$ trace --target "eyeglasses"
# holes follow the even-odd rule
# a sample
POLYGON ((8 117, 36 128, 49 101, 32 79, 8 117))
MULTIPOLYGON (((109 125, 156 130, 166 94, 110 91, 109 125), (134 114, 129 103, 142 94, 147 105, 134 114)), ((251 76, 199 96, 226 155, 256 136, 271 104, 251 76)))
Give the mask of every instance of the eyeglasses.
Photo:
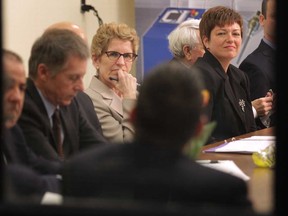
POLYGON ((118 52, 114 51, 109 51, 105 52, 105 53, 109 59, 113 61, 117 61, 122 55, 124 59, 127 62, 131 62, 135 60, 138 55, 133 53, 124 53, 122 54, 118 52))

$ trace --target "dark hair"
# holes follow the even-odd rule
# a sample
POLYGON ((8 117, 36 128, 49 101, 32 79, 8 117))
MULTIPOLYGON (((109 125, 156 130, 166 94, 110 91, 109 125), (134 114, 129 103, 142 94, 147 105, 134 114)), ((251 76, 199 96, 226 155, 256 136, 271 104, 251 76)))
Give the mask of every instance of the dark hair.
POLYGON ((238 23, 241 29, 241 38, 243 35, 243 20, 240 14, 234 10, 230 8, 222 6, 217 6, 211 8, 206 11, 205 12, 202 16, 199 27, 201 40, 202 38, 202 41, 204 36, 206 36, 210 41, 211 31, 217 26, 218 26, 222 27, 227 24, 229 24, 238 23))
POLYGON ((136 106, 135 123, 136 138, 145 143, 164 147, 167 149, 172 148, 176 150, 180 150, 194 134, 197 125, 201 114, 202 106, 202 84, 196 72, 180 64, 174 63, 166 63, 158 66, 151 71, 145 78, 140 90, 136 106))
POLYGON ((266 20, 267 12, 267 8, 268 0, 264 0, 262 1, 261 12, 262 14, 265 18, 266 20))
POLYGON ((2 55, 3 59, 7 58, 8 59, 14 60, 20 63, 23 63, 23 61, 21 57, 16 53, 10 50, 4 49, 2 49, 2 55))
POLYGON ((2 49, 2 55, 3 73, 3 90, 6 91, 9 87, 13 81, 12 81, 10 76, 8 72, 6 70, 5 62, 12 61, 14 63, 18 63, 23 64, 23 60, 21 56, 17 54, 17 53, 10 50, 4 49, 2 49))
POLYGON ((73 32, 69 30, 65 29, 51 29, 43 34, 41 37, 36 40, 32 47, 30 56, 29 61, 29 76, 34 80, 37 76, 37 71, 38 65, 42 63, 46 65, 50 69, 53 74, 51 75, 56 75, 65 65, 69 57, 74 56, 78 57, 81 59, 89 59, 89 50, 84 40, 79 36, 73 32))

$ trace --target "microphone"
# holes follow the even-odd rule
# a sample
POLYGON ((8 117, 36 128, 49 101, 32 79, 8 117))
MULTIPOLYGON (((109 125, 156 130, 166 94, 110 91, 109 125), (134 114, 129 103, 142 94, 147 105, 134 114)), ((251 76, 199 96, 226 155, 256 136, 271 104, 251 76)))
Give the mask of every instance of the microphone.
POLYGON ((248 22, 248 32, 247 37, 243 44, 241 51, 238 57, 237 64, 240 62, 240 58, 241 59, 243 54, 250 39, 253 32, 258 29, 259 25, 259 17, 261 12, 259 11, 257 11, 256 15, 253 16, 248 22))
POLYGON ((248 22, 248 28, 249 30, 248 33, 249 38, 250 36, 254 30, 256 26, 258 29, 259 23, 259 19, 260 11, 257 11, 256 15, 251 18, 248 22))

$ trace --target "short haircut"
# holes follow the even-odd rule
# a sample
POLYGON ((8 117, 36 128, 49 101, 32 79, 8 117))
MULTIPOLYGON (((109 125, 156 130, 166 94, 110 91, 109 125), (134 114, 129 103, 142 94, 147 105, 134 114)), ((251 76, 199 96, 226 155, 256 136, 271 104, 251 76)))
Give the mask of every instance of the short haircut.
POLYGON ((262 15, 266 18, 267 14, 267 5, 269 0, 263 0, 262 3, 261 7, 261 11, 262 15))
POLYGON ((237 12, 231 8, 226 7, 222 6, 217 6, 211 8, 204 12, 201 19, 200 24, 199 26, 201 39, 203 40, 204 35, 205 36, 210 40, 211 35, 211 31, 217 26, 223 27, 224 25, 228 24, 230 25, 234 23, 238 23, 241 29, 241 37, 243 37, 243 19, 241 15, 237 12))
POLYGON ((185 21, 180 24, 168 35, 169 49, 173 56, 181 58, 185 57, 185 55, 183 51, 183 46, 188 45, 191 49, 201 42, 198 37, 199 25, 200 20, 196 19, 190 19, 185 21))
POLYGON ((181 150, 182 148, 187 142, 193 136, 201 115, 203 98, 201 93, 203 85, 199 76, 194 69, 189 69, 181 64, 173 63, 165 63, 158 66, 146 75, 140 89, 139 96, 137 101, 135 117, 135 128, 136 136, 141 142, 147 140, 147 144, 158 145, 169 149, 181 150))
POLYGON ((2 49, 2 57, 3 73, 3 88, 5 92, 10 85, 12 81, 11 78, 6 70, 5 62, 10 61, 14 62, 12 63, 17 63, 24 64, 23 61, 23 60, 20 55, 19 56, 16 52, 6 49, 2 49))
POLYGON ((2 58, 4 59, 8 59, 16 61, 20 63, 23 63, 23 58, 22 60, 21 56, 14 52, 10 50, 4 49, 2 49, 2 58))
POLYGON ((107 23, 100 26, 97 31, 92 40, 91 49, 91 54, 94 55, 99 56, 105 52, 106 52, 109 44, 112 39, 116 38, 122 40, 130 41, 132 45, 133 53, 137 54, 139 46, 139 38, 135 29, 128 26, 127 24, 123 23, 118 24, 113 22, 111 23, 107 23))
POLYGON ((32 47, 30 56, 29 61, 29 77, 33 79, 37 78, 37 69, 39 64, 43 63, 52 71, 52 75, 56 75, 65 65, 70 56, 74 56, 81 59, 89 59, 89 50, 86 44, 82 38, 73 32, 69 30, 63 29, 52 29, 47 31, 39 38, 35 42, 32 47))

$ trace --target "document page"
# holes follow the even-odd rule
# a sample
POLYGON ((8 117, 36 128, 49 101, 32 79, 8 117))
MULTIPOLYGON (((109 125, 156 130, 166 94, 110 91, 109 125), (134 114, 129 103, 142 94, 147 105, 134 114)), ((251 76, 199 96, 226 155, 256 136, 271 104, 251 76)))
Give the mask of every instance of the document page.
POLYGON ((207 160, 197 160, 195 161, 204 166, 214 169, 230 174, 243 179, 243 180, 247 181, 251 178, 245 174, 232 160, 219 160, 215 161, 207 160))
POLYGON ((205 150, 203 151, 206 152, 225 152, 244 153, 251 154, 258 151, 265 149, 267 147, 272 144, 275 144, 276 140, 275 136, 253 136, 246 138, 225 143, 224 143, 216 147, 205 150))

